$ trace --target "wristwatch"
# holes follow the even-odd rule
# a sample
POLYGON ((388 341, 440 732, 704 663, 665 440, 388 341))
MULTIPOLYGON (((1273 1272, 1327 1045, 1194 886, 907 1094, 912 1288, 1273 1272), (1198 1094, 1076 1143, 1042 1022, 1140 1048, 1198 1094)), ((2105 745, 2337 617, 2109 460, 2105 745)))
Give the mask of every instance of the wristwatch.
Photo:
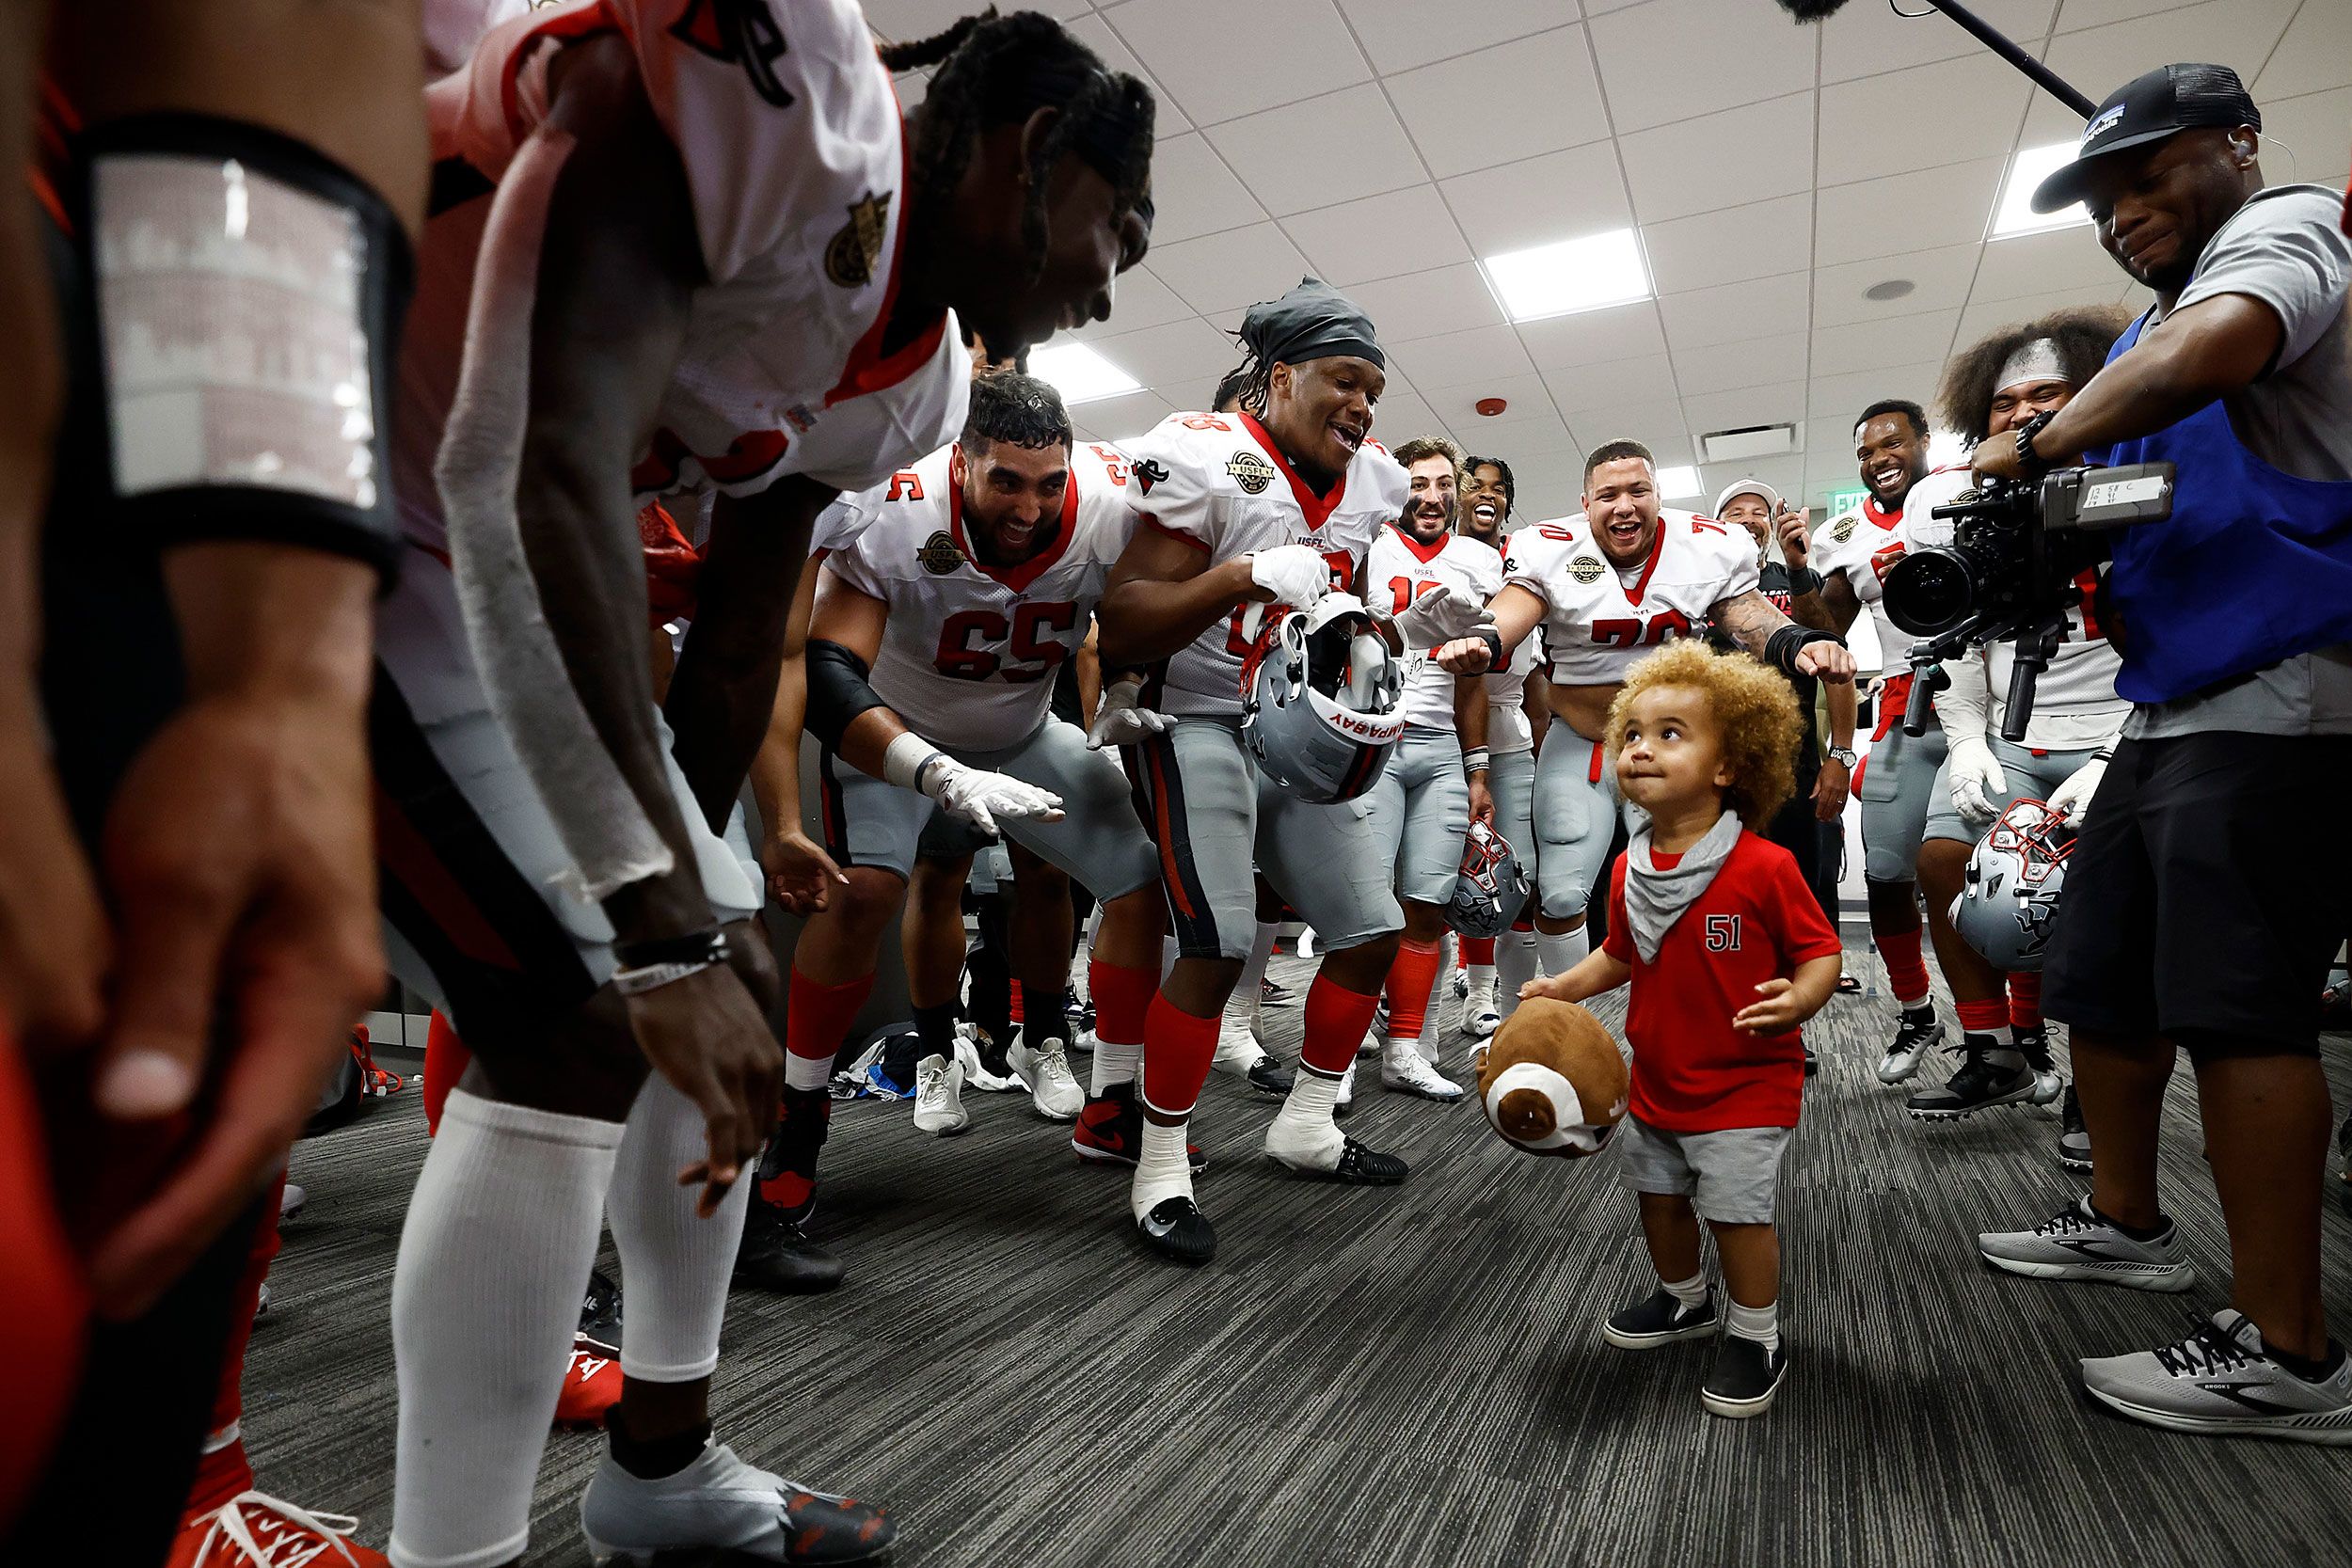
POLYGON ((1854 767, 1858 759, 1858 752, 1853 749, 1832 746, 1825 749, 1825 752, 1828 757, 1850 768, 1854 767))
POLYGON ((2015 450, 2021 475, 2029 480, 2038 480, 2057 466, 2039 455, 2034 449, 2033 441, 2056 417, 2056 410, 2046 410, 2035 415, 2014 432, 2015 450))

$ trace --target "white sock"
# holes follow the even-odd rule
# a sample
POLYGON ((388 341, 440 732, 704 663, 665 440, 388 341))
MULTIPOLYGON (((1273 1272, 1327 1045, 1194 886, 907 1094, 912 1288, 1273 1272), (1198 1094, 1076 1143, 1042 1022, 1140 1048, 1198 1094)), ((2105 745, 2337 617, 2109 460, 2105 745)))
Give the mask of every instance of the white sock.
POLYGON ((619 1124, 497 1102, 453 1088, 410 1201, 399 1248, 390 1307, 399 1395, 391 1556, 398 1568, 476 1568, 517 1558, 527 1545, 534 1481, 565 1371, 623 1129, 619 1124))
POLYGON ((1686 1309, 1697 1308, 1709 1294, 1703 1268, 1688 1279, 1680 1281, 1661 1280, 1662 1289, 1686 1309))
POLYGON ((725 1302, 755 1175, 747 1169, 713 1215, 705 1220, 695 1212, 701 1188, 679 1186, 676 1173, 708 1155, 706 1118, 685 1096, 656 1072, 643 1085, 627 1122, 607 1200, 608 1217, 620 1259, 625 1297, 621 1363, 625 1376, 658 1383, 684 1383, 707 1376, 716 1368, 725 1302))
POLYGON ((1491 1006, 1494 1000, 1498 968, 1492 964, 1473 964, 1467 965, 1469 996, 1475 1008, 1476 1005, 1491 1006))
POLYGON ((1186 1145, 1188 1124, 1163 1126, 1145 1118, 1138 1161, 1131 1187, 1131 1212, 1139 1221, 1160 1203, 1171 1197, 1194 1196, 1186 1145))
POLYGON ((1536 931, 1534 947, 1545 973, 1555 977, 1565 974, 1590 954, 1590 933, 1588 925, 1580 925, 1573 930, 1558 934, 1536 931))
POLYGON ((1232 992, 1232 996, 1253 1011, 1258 1005, 1262 986, 1279 928, 1278 923, 1261 922, 1256 926, 1252 947, 1232 992))
POLYGON ((1729 1298, 1726 1294, 1724 1325, 1725 1333, 1756 1341, 1763 1345, 1768 1354, 1779 1349, 1780 1338, 1777 1326, 1777 1301, 1759 1307, 1745 1307, 1729 1298))
POLYGON ((786 1059, 786 1087, 798 1090, 822 1089, 827 1085, 833 1074, 834 1058, 831 1056, 805 1056, 787 1053, 786 1059))
POLYGON ((1537 954, 1534 932, 1510 929, 1498 939, 1495 992, 1497 1012, 1506 1021, 1518 1004, 1520 987, 1536 976, 1537 954))
POLYGON ((1295 1162, 1310 1163, 1327 1168, 1337 1164, 1344 1141, 1334 1117, 1340 1079, 1318 1072, 1301 1064, 1296 1071, 1294 1085, 1266 1132, 1267 1151, 1286 1155, 1295 1162))
POLYGON ((1141 1043, 1113 1043, 1101 1040, 1099 1036, 1091 1062, 1089 1098, 1102 1099, 1113 1085, 1134 1083, 1139 1073, 1144 1048, 1141 1043))
POLYGON ((1424 1060, 1434 1065, 1438 1060, 1442 1033, 1440 1020, 1442 1006, 1447 995, 1446 983, 1453 971, 1451 965, 1442 962, 1433 978, 1430 993, 1426 1001, 1422 1025, 1416 1041, 1417 1049, 1424 1060))

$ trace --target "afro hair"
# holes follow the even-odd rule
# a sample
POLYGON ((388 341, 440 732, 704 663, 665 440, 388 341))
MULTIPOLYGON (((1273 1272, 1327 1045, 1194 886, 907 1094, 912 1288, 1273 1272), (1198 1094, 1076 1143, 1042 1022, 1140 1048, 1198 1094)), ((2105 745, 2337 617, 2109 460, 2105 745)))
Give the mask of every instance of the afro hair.
POLYGON ((1645 691, 1665 687, 1686 687, 1703 692, 1721 734, 1724 763, 1732 783, 1724 789, 1724 806, 1758 832, 1794 792, 1794 757, 1804 729, 1794 690, 1785 677, 1744 652, 1716 653, 1700 640, 1677 640, 1634 664, 1608 713, 1604 745, 1613 760, 1622 750, 1630 705, 1645 691))

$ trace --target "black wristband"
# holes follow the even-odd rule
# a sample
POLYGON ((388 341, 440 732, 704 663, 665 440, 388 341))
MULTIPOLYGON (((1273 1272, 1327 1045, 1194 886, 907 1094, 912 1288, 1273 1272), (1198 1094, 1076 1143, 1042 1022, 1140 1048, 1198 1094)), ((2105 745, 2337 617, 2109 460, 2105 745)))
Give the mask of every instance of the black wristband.
POLYGON ((2014 432, 2015 450, 2022 477, 2030 480, 2040 479, 2057 465, 2035 452, 2032 442, 2056 417, 2056 410, 2046 410, 2033 416, 2014 432))
POLYGON ((1490 651, 1490 669, 1500 669, 1504 661, 1502 639, 1498 628, 1491 626, 1484 626, 1475 629, 1471 635, 1486 642, 1490 651))
POLYGON ((1798 597, 1820 591, 1824 580, 1820 573, 1810 568, 1796 569, 1792 568, 1788 570, 1788 591, 1792 597, 1798 597))
POLYGON ((1784 626, 1773 633, 1767 645, 1766 661, 1791 676, 1796 676, 1795 660, 1798 654, 1807 644, 1823 641, 1844 645, 1842 639, 1829 631, 1791 625, 1784 626))
POLYGON ((725 962, 729 953, 728 940, 723 929, 711 928, 678 935, 634 942, 616 942, 612 946, 618 969, 641 969, 666 964, 713 964, 725 962))

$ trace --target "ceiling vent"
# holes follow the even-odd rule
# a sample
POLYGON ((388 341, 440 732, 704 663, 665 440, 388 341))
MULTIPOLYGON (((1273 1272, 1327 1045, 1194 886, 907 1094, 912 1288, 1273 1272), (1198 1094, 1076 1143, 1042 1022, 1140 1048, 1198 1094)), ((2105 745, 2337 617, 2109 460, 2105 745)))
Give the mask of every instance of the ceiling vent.
POLYGON ((1704 434, 1699 437, 1704 460, 1710 464, 1742 461, 1759 457, 1788 454, 1797 451, 1801 443, 1798 425, 1783 422, 1773 424, 1735 428, 1704 434))

